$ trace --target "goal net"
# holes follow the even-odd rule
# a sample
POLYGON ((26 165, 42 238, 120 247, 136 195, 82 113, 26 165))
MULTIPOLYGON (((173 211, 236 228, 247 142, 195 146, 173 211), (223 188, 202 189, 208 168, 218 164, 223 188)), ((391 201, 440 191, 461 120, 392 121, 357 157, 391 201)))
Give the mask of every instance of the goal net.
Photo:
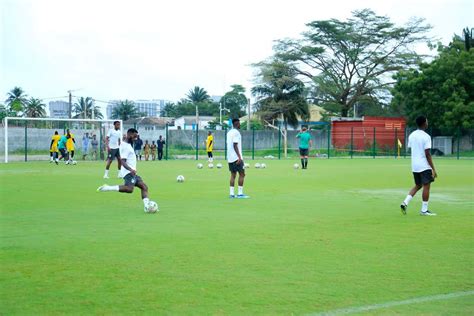
POLYGON ((57 132, 59 136, 65 135, 68 129, 74 137, 74 160, 102 160, 106 158, 105 145, 105 138, 108 130, 113 128, 113 122, 118 120, 69 119, 5 117, 0 128, 3 135, 0 139, 0 148, 4 148, 2 156, 0 153, 0 159, 6 163, 13 161, 46 161, 51 159, 51 144, 53 136, 57 132))

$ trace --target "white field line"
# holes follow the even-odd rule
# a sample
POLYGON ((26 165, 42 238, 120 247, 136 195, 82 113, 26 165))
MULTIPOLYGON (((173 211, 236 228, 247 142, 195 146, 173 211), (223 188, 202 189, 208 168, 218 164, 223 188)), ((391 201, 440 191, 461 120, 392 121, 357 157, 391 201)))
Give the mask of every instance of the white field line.
POLYGON ((426 302, 443 300, 461 297, 465 296, 474 295, 474 290, 466 291, 444 294, 429 296, 421 297, 399 301, 394 301, 383 303, 371 305, 356 307, 351 307, 315 313, 307 314, 313 316, 325 316, 342 315, 363 312, 392 307, 412 304, 416 304, 426 302))

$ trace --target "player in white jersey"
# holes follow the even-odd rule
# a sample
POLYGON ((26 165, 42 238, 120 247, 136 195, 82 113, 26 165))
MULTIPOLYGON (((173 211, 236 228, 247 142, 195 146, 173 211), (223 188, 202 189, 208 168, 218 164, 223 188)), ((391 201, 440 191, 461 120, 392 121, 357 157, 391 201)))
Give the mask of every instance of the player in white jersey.
POLYGON ((121 176, 124 180, 124 185, 120 185, 110 186, 105 184, 97 189, 98 192, 115 191, 126 193, 131 193, 134 191, 134 187, 139 187, 141 190, 141 195, 146 212, 149 201, 148 194, 148 188, 140 176, 137 175, 137 162, 135 153, 133 149, 133 141, 137 139, 138 133, 136 129, 132 128, 127 131, 127 139, 120 146, 121 168, 121 176))
POLYGON ((432 159, 430 151, 431 149, 431 137, 425 131, 428 126, 428 122, 427 118, 423 116, 418 116, 416 122, 418 129, 410 134, 408 141, 408 145, 411 149, 411 163, 415 184, 415 185, 409 192, 407 196, 400 206, 403 214, 406 215, 407 208, 409 203, 415 194, 423 187, 422 198, 422 207, 419 215, 430 216, 437 215, 429 211, 428 206, 431 182, 433 182, 437 175, 432 159))
POLYGON ((115 120, 114 125, 114 129, 110 129, 107 134, 105 142, 106 147, 108 154, 106 163, 106 167, 104 175, 104 178, 109 179, 109 169, 112 162, 116 157, 118 165, 118 177, 120 177, 121 163, 120 152, 119 150, 121 142, 122 135, 120 129, 120 122, 115 120))
POLYGON ((242 142, 241 135, 239 131, 240 125, 240 119, 232 119, 233 128, 227 133, 227 146, 228 150, 227 154, 227 158, 229 166, 229 171, 231 172, 230 183, 230 198, 250 198, 243 193, 243 188, 245 175, 244 162, 241 154, 242 152, 242 142), (239 173, 238 186, 238 193, 236 197, 234 189, 236 174, 239 173))

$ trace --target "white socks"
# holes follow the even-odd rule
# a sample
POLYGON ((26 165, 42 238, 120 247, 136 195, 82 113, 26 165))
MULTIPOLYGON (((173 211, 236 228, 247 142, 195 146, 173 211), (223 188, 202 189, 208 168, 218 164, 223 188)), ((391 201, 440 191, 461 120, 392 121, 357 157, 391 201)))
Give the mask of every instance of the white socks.
POLYGON ((106 169, 104 175, 104 177, 108 176, 109 172, 110 171, 106 169))
POLYGON ((234 187, 230 187, 230 194, 231 196, 235 195, 234 187))
POLYGON ((408 205, 411 200, 412 200, 413 196, 409 195, 408 194, 404 201, 404 204, 407 205, 408 205))
POLYGON ((143 202, 145 207, 147 206, 150 200, 148 199, 150 198, 143 198, 143 202))
POLYGON ((428 203, 430 202, 426 201, 427 202, 423 201, 422 203, 422 207, 421 211, 424 212, 428 211, 428 203))
POLYGON ((106 185, 104 185, 101 190, 102 191, 119 191, 119 186, 117 185, 112 186, 106 185))
MULTIPOLYGON (((243 186, 238 186, 238 195, 243 195, 243 186)), ((230 187, 230 195, 235 195, 235 192, 234 187, 230 187)))
POLYGON ((243 195, 243 186, 238 186, 238 195, 243 195))

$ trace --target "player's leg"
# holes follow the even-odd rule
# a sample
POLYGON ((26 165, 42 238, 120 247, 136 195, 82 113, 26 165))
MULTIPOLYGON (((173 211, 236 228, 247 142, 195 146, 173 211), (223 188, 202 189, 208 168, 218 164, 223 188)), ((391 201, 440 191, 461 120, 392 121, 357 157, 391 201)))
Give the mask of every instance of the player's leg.
POLYGON ((423 188, 422 195, 422 208, 420 214, 422 215, 429 216, 433 216, 437 214, 430 212, 428 206, 430 194, 430 188, 431 184, 434 180, 431 169, 422 172, 421 175, 423 188))
POLYGON ((142 177, 136 176, 136 181, 137 179, 135 186, 139 187, 141 190, 141 197, 144 204, 145 212, 148 211, 146 210, 149 202, 150 201, 148 197, 148 187, 141 178, 142 177))
POLYGON ((210 162, 213 162, 213 154, 211 150, 209 153, 210 162))
POLYGON ((248 196, 244 194, 244 182, 245 176, 244 161, 242 161, 238 166, 239 179, 238 180, 238 193, 237 197, 240 198, 249 198, 248 196))
POLYGON ((54 158, 53 157, 53 153, 54 153, 51 149, 50 151, 50 163, 53 162, 54 158))
POLYGON ((121 176, 121 164, 122 166, 120 155, 119 149, 115 149, 115 151, 114 155, 117 161, 118 167, 118 172, 117 177, 120 178, 121 176))
POLYGON ((300 157, 302 169, 305 169, 304 158, 304 150, 301 148, 299 148, 300 157))
POLYGON ((306 150, 304 157, 304 165, 305 167, 303 168, 307 169, 308 161, 308 150, 306 150))
POLYGON ((230 197, 233 198, 235 197, 235 192, 234 188, 235 184, 235 180, 237 172, 233 170, 233 164, 236 164, 234 163, 229 163, 229 168, 231 173, 230 180, 230 197))
POLYGON ((409 192, 408 194, 404 200, 400 205, 401 210, 402 214, 406 215, 406 213, 408 205, 417 192, 422 188, 422 183, 421 174, 419 173, 413 172, 413 174, 415 185, 409 192))

